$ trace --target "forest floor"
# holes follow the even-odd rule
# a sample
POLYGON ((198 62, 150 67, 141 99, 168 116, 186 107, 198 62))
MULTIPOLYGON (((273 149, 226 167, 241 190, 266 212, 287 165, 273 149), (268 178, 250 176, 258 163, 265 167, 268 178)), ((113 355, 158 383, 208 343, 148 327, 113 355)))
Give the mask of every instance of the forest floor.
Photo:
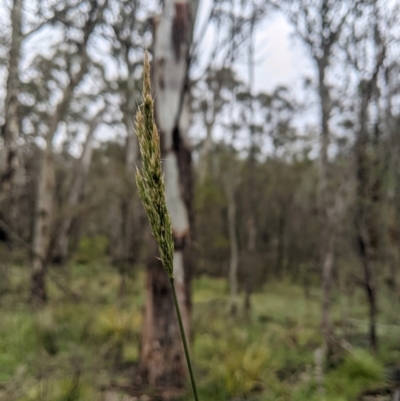
MULTIPOLYGON (((201 401, 255 400, 270 401, 355 400, 365 390, 391 387, 385 379, 385 366, 400 364, 400 345, 399 306, 388 299, 381 299, 379 323, 380 353, 374 357, 367 349, 367 311, 363 294, 357 291, 344 302, 334 301, 334 322, 336 334, 347 341, 339 344, 331 366, 324 378, 325 394, 318 385, 319 373, 314 361, 322 342, 319 331, 320 313, 320 290, 312 287, 306 295, 302 288, 289 282, 271 282, 253 295, 251 318, 246 320, 239 313, 235 319, 229 316, 229 288, 225 280, 203 277, 193 280, 193 319, 194 333, 192 351, 201 401)), ((125 295, 122 300, 118 297, 120 281, 117 271, 103 262, 73 266, 67 274, 54 266, 49 283, 49 305, 39 313, 32 313, 27 304, 29 281, 27 269, 22 267, 3 268, 0 279, 0 401, 119 401, 149 400, 151 397, 126 395, 123 389, 131 386, 133 373, 138 359, 142 320, 144 276, 142 271, 127 279, 125 295)), ((390 395, 364 399, 393 399, 390 395)), ((185 400, 192 400, 189 388, 185 400)))

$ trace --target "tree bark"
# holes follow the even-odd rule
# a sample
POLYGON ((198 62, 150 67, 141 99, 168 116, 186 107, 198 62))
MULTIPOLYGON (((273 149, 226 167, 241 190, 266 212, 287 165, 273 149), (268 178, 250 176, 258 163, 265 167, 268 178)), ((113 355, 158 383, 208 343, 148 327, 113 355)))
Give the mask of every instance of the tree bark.
POLYGON ((78 204, 84 188, 84 186, 91 162, 93 150, 94 133, 96 129, 101 121, 102 114, 104 110, 102 108, 90 122, 89 128, 79 161, 76 165, 64 211, 62 220, 56 234, 57 234, 55 251, 52 257, 61 263, 66 261, 68 256, 69 236, 69 231, 75 216, 75 211, 78 204))
POLYGON ((324 337, 324 349, 327 355, 329 356, 331 352, 332 342, 332 326, 330 313, 331 309, 331 301, 332 279, 332 275, 334 263, 334 246, 335 240, 334 236, 329 232, 330 237, 327 244, 323 244, 325 245, 322 257, 322 327, 322 333, 324 337))
POLYGON ((359 117, 355 148, 357 179, 356 225, 360 259, 364 274, 364 287, 369 307, 369 341, 371 349, 376 352, 378 348, 378 340, 376 331, 377 307, 377 286, 375 269, 381 240, 379 227, 383 224, 379 217, 379 206, 382 196, 382 179, 377 173, 379 161, 378 157, 379 123, 376 124, 375 140, 370 139, 368 127, 369 119, 369 108, 372 97, 378 93, 377 84, 379 71, 385 59, 387 49, 382 44, 379 29, 375 23, 375 36, 376 54, 375 69, 371 77, 367 80, 360 80, 359 85, 360 96, 359 117), (371 144, 372 151, 368 148, 371 144))
POLYGON ((175 315, 174 308, 169 279, 159 260, 155 256, 157 253, 157 247, 152 237, 149 252, 147 265, 146 302, 142 338, 141 363, 143 370, 145 381, 151 386, 155 388, 182 387, 186 376, 186 368, 177 319, 175 315))
POLYGON ((11 22, 12 26, 11 41, 11 47, 9 53, 8 75, 6 87, 5 112, 5 122, 2 128, 3 132, 4 146, 4 162, 1 169, 1 178, 0 201, 8 210, 8 215, 12 225, 16 217, 16 197, 18 173, 20 162, 18 142, 19 136, 19 117, 18 113, 19 103, 18 98, 20 82, 19 77, 19 69, 20 53, 22 38, 21 26, 22 16, 22 0, 14 0, 11 12, 11 22), (2 203, 7 202, 7 206, 2 203))
POLYGON ((99 8, 97 4, 93 4, 93 8, 90 13, 90 17, 86 23, 83 32, 83 41, 79 48, 78 52, 80 57, 79 70, 73 75, 64 90, 61 99, 57 105, 53 114, 50 119, 46 136, 46 147, 40 162, 37 187, 36 204, 34 219, 34 225, 32 243, 33 253, 31 261, 31 303, 35 306, 39 306, 46 302, 47 297, 46 293, 45 282, 49 251, 51 231, 53 205, 54 173, 53 150, 52 145, 53 139, 60 122, 64 119, 67 108, 74 90, 87 72, 89 60, 87 52, 87 44, 89 39, 107 4, 106 0, 99 8))
MULTIPOLYGON (((192 265, 191 255, 192 199, 192 191, 193 181, 191 163, 191 149, 186 135, 189 124, 189 90, 187 78, 189 61, 189 50, 194 22, 197 10, 198 1, 166 0, 161 18, 155 33, 153 69, 156 117, 160 133, 167 204, 171 217, 175 247, 174 258, 174 271, 176 292, 181 311, 183 323, 186 333, 190 338, 190 311, 191 307, 190 292, 190 284, 192 265)), ((147 275, 147 302, 145 312, 145 326, 143 331, 141 364, 151 386, 164 386, 183 387, 186 373, 183 351, 168 278, 159 261, 155 260, 153 253, 148 264, 147 275)))
MULTIPOLYGON (((163 163, 165 178, 167 204, 171 217, 175 247, 174 258, 174 267, 175 285, 185 331, 190 337, 190 312, 191 308, 190 287, 192 264, 191 258, 192 236, 192 190, 193 182, 191 164, 191 150, 187 137, 189 122, 189 90, 187 77, 189 62, 189 48, 191 43, 193 27, 198 5, 198 1, 165 0, 164 9, 155 33, 153 69, 156 117, 162 143, 163 163)), ((153 252, 148 263, 146 295, 145 326, 143 331, 141 363, 148 381, 154 387, 174 386, 183 387, 186 374, 186 369, 183 351, 168 278, 159 261, 155 260, 153 252)))
POLYGON ((256 247, 256 226, 254 212, 254 187, 255 165, 255 154, 256 148, 254 135, 255 135, 253 124, 254 124, 253 90, 254 76, 254 40, 253 36, 256 20, 255 10, 253 10, 253 14, 251 20, 250 31, 249 56, 248 63, 249 85, 249 111, 250 117, 248 122, 249 126, 250 140, 250 146, 247 163, 248 164, 247 187, 247 233, 247 272, 245 280, 245 289, 244 312, 245 318, 250 320, 251 314, 251 295, 253 287, 251 269, 254 263, 254 259, 256 247))
POLYGON ((232 316, 236 316, 237 312, 238 302, 238 274, 239 258, 238 243, 236 231, 236 204, 234 191, 232 182, 236 178, 230 177, 229 181, 225 184, 228 207, 228 227, 230 247, 229 279, 231 303, 230 311, 232 316))
POLYGON ((54 164, 51 146, 51 142, 47 141, 46 149, 43 150, 41 165, 38 178, 38 185, 35 214, 34 228, 32 245, 31 270, 31 302, 34 307, 41 307, 47 300, 47 295, 45 283, 47 268, 47 252, 50 244, 51 222, 51 217, 53 208, 54 178, 54 164))
MULTIPOLYGON (((31 301, 33 305, 38 306, 46 302, 47 298, 45 284, 46 271, 50 242, 53 206, 54 180, 54 167, 52 143, 54 135, 60 122, 64 118, 65 111, 74 87, 75 87, 80 80, 72 80, 64 92, 64 95, 50 121, 48 133, 46 135, 46 147, 43 151, 43 155, 40 163, 38 179, 38 187, 36 199, 36 207, 34 219, 34 228, 32 241, 33 253, 32 259, 31 292, 31 301)), ((84 67, 86 72, 86 65, 81 67, 80 74, 83 78, 84 72, 82 69, 84 67)))
POLYGON ((210 164, 210 154, 212 147, 212 132, 214 121, 211 123, 206 123, 206 137, 200 152, 199 168, 199 172, 198 177, 200 183, 203 183, 207 176, 209 172, 210 164))
POLYGON ((320 262, 322 278, 322 316, 321 327, 324 339, 324 348, 326 355, 330 355, 332 346, 331 302, 332 275, 334 263, 335 234, 333 229, 329 211, 329 200, 328 187, 329 177, 328 173, 329 167, 328 155, 329 137, 330 101, 329 91, 326 85, 325 79, 325 75, 328 64, 328 58, 326 56, 321 59, 317 59, 318 75, 318 90, 320 105, 320 125, 321 129, 320 138, 320 147, 318 177, 318 202, 319 218, 320 240, 320 262))
POLYGON ((125 160, 126 187, 127 191, 122 203, 122 213, 123 211, 122 228, 123 243, 122 250, 123 253, 122 258, 124 259, 120 269, 121 280, 120 283, 120 298, 122 301, 124 290, 127 271, 135 262, 137 252, 138 238, 134 231, 134 227, 138 228, 140 223, 138 213, 135 214, 135 206, 137 211, 139 210, 137 203, 138 199, 135 195, 135 186, 134 181, 136 164, 138 156, 138 144, 134 128, 135 123, 134 120, 136 104, 134 94, 135 96, 134 80, 133 75, 134 73, 132 67, 129 63, 128 57, 126 61, 128 65, 129 75, 127 85, 128 91, 126 94, 126 106, 123 110, 124 115, 123 118, 127 133, 126 139, 125 160))
POLYGON ((378 346, 378 342, 376 332, 376 322, 377 308, 376 289, 375 266, 378 243, 378 236, 376 224, 376 217, 373 209, 376 207, 373 195, 371 192, 370 183, 372 171, 369 167, 370 162, 367 153, 368 134, 367 129, 369 99, 369 93, 363 93, 361 101, 359 122, 360 127, 357 133, 356 148, 357 172, 357 203, 356 222, 359 250, 359 254, 364 274, 364 287, 369 307, 369 340, 371 348, 376 351, 378 346))
POLYGON ((285 205, 282 205, 280 212, 278 224, 278 230, 277 234, 278 238, 277 250, 276 265, 276 273, 279 278, 284 278, 286 271, 284 268, 284 261, 285 241, 285 237, 286 215, 287 211, 285 205))

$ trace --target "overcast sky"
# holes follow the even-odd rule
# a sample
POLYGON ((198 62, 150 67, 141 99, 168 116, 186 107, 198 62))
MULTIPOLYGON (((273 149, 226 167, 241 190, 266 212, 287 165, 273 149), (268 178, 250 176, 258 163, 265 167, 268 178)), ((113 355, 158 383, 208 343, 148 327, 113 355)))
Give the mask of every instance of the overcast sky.
MULTIPOLYGON (((255 58, 256 60, 254 86, 255 91, 270 91, 279 85, 285 85, 289 86, 298 84, 305 75, 309 76, 313 74, 313 67, 307 54, 307 50, 299 41, 294 38, 293 29, 281 14, 275 13, 269 15, 262 21, 258 24, 255 34, 255 58)), ((200 4, 196 29, 198 33, 209 15, 212 4, 212 0, 201 0, 200 4)), ((243 80, 247 82, 248 70, 246 65, 237 65, 236 68, 243 80)), ((211 32, 208 32, 203 41, 204 48, 207 48, 207 42, 213 40, 211 32)))
MULTIPOLYGON (((255 60, 254 83, 253 92, 256 93, 263 91, 270 92, 280 85, 284 85, 295 91, 300 96, 305 95, 301 89, 302 79, 306 76, 311 77, 315 73, 306 49, 302 43, 294 37, 292 28, 281 14, 275 13, 267 16, 264 20, 259 23, 255 32, 255 60)), ((210 9, 212 5, 212 0, 201 0, 200 5, 197 24, 197 31, 199 31, 210 14, 210 9)), ((0 0, 0 22, 4 26, 6 22, 9 22, 9 10, 7 6, 9 2, 5 0, 0 0)), ((236 64, 235 69, 242 80, 248 82, 248 66, 244 63, 242 64, 236 64)), ((213 40, 212 32, 207 32, 202 42, 206 53, 207 48, 212 48, 210 41, 213 40)), ((312 122, 315 117, 312 112, 311 115, 301 117, 303 121, 312 122)), ((32 44, 29 42, 30 50, 32 50, 32 44)), ((49 41, 49 35, 44 40, 49 41)), ((206 60, 207 58, 202 55, 202 59, 206 60)), ((39 41, 41 45, 44 43, 39 41)), ((50 35, 55 40, 54 36, 50 35)))

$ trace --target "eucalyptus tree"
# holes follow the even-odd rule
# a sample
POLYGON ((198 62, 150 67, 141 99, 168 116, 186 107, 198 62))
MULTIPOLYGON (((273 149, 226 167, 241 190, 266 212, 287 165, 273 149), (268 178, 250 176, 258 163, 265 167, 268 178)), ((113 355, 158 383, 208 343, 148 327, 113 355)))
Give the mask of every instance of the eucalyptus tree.
MULTIPOLYGON (((50 43, 50 55, 37 53, 29 67, 25 72, 24 95, 29 113, 24 117, 29 131, 35 130, 41 140, 41 152, 37 179, 36 202, 33 225, 31 267, 31 300, 34 305, 40 305, 44 303, 47 297, 45 285, 54 214, 54 166, 53 143, 56 136, 62 129, 62 124, 68 113, 71 100, 77 87, 83 80, 88 71, 90 60, 88 49, 89 41, 97 25, 102 21, 107 2, 91 1, 77 4, 73 3, 66 12, 61 14, 58 19, 58 31, 61 35, 61 41, 50 43)), ((64 9, 65 3, 58 6, 64 9)))
POLYGON ((22 118, 21 105, 19 97, 22 91, 21 64, 26 56, 22 51, 23 46, 37 33, 43 28, 54 26, 59 19, 63 17, 68 10, 70 5, 66 2, 60 5, 51 4, 44 13, 41 1, 28 4, 22 0, 13 0, 10 10, 10 38, 6 40, 8 49, 7 70, 8 74, 5 87, 4 118, 4 123, 2 127, 2 136, 4 143, 2 162, 0 168, 0 205, 5 217, 12 229, 18 231, 15 223, 18 204, 18 198, 24 183, 24 167, 22 157, 21 142, 24 138, 21 125, 22 118), (33 16, 36 10, 38 15, 33 16))
MULTIPOLYGON (((237 217, 237 198, 236 193, 241 182, 241 164, 238 159, 238 155, 236 150, 232 144, 228 142, 224 142, 218 146, 218 154, 215 155, 218 160, 215 164, 217 165, 216 171, 219 177, 225 195, 227 206, 227 223, 230 252, 229 259, 229 270, 228 277, 230 292, 230 313, 234 318, 237 314, 238 310, 239 280, 238 274, 239 272, 240 252, 239 245, 237 217)), ((229 130, 234 137, 236 129, 240 127, 234 121, 225 128, 229 130)))
POLYGON ((355 0, 340 2, 333 0, 291 0, 280 2, 273 0, 269 0, 270 4, 284 13, 295 28, 296 34, 305 45, 316 67, 317 77, 316 91, 318 96, 320 120, 319 122, 320 136, 319 163, 318 195, 320 230, 320 264, 322 276, 322 331, 324 338, 324 347, 326 352, 330 353, 332 346, 331 298, 332 276, 335 260, 335 245, 338 227, 333 218, 333 211, 338 203, 335 194, 339 193, 332 185, 330 178, 332 173, 328 155, 329 146, 332 139, 331 117, 333 106, 331 88, 328 79, 329 72, 333 62, 332 58, 350 14, 363 1, 355 0))
POLYGON ((240 256, 237 229, 236 193, 240 180, 238 174, 240 169, 234 144, 236 137, 236 131, 243 128, 237 121, 236 93, 245 90, 245 84, 239 80, 231 67, 223 67, 219 69, 210 68, 203 80, 196 82, 192 92, 192 109, 195 116, 205 126, 206 136, 200 149, 200 158, 198 167, 200 191, 210 184, 205 179, 210 177, 222 187, 226 200, 228 210, 227 221, 230 252, 229 263, 229 282, 231 298, 231 313, 234 317, 237 313, 239 287, 238 278, 239 260, 240 256), (213 132, 218 127, 223 133, 223 142, 213 139, 213 132))
MULTIPOLYGON (((190 284, 192 265, 191 255, 193 218, 192 207, 192 195, 193 181, 191 159, 191 148, 187 135, 190 120, 189 95, 189 76, 190 50, 198 5, 198 0, 186 1, 168 0, 163 2, 163 10, 155 26, 153 52, 153 84, 155 100, 156 119, 160 134, 166 190, 166 199, 171 217, 174 243, 175 247, 173 265, 177 297, 180 305, 185 332, 190 333, 190 315, 191 309, 190 284)), ((146 373, 148 382, 153 386, 182 386, 186 375, 183 352, 179 335, 178 323, 174 314, 169 280, 162 268, 159 260, 155 258, 156 248, 153 244, 150 249, 147 270, 146 303, 142 341, 141 365, 146 373)))
MULTIPOLYGON (((257 125, 254 120, 255 119, 254 106, 254 88, 255 46, 255 33, 257 26, 265 15, 266 9, 266 1, 261 1, 253 0, 242 4, 242 11, 247 21, 247 34, 248 38, 247 42, 248 56, 247 54, 248 74, 248 118, 247 122, 249 133, 249 147, 247 160, 248 164, 246 182, 246 191, 248 199, 246 212, 247 244, 247 263, 249 267, 254 264, 254 257, 256 252, 257 232, 257 226, 254 214, 255 197, 254 192, 254 179, 256 159, 256 145, 255 138, 257 131, 257 125)), ((251 310, 251 294, 253 285, 252 282, 252 274, 247 274, 246 279, 245 292, 244 311, 247 318, 250 318, 251 310)))
POLYGON ((6 194, 16 188, 15 182, 20 161, 18 155, 19 122, 18 107, 18 99, 20 78, 19 77, 19 67, 22 38, 22 0, 15 0, 12 5, 11 12, 11 43, 9 51, 8 70, 8 74, 6 86, 5 113, 5 122, 2 128, 2 133, 4 144, 4 151, 1 181, 0 195, 3 199, 6 194))
POLYGON ((79 216, 80 204, 91 163, 94 145, 95 133, 101 123, 104 121, 105 107, 101 107, 88 121, 81 153, 78 159, 71 169, 71 176, 68 182, 69 184, 61 203, 59 212, 55 215, 53 224, 52 235, 48 252, 48 258, 52 261, 62 264, 65 263, 70 255, 69 249, 70 241, 70 231, 75 219, 79 216))
POLYGON ((237 79, 233 70, 229 67, 223 67, 219 69, 215 68, 211 68, 206 72, 205 79, 197 80, 192 87, 192 94, 191 107, 195 118, 199 124, 204 125, 206 136, 201 145, 199 157, 199 165, 198 167, 200 183, 204 181, 210 169, 210 154, 212 150, 213 142, 213 131, 218 123, 220 123, 227 106, 232 103, 234 95, 234 90, 238 90, 244 84, 237 79))
POLYGON ((115 195, 115 202, 119 205, 114 207, 110 224, 112 225, 113 237, 111 250, 113 262, 119 270, 121 277, 120 294, 124 294, 125 282, 125 277, 131 266, 137 261, 139 253, 138 249, 142 239, 140 227, 141 209, 138 204, 133 177, 138 159, 138 147, 134 128, 135 124, 134 119, 137 106, 141 101, 142 69, 143 49, 151 46, 152 8, 148 1, 135 1, 121 0, 114 3, 107 16, 107 26, 103 34, 110 47, 109 52, 110 62, 114 67, 111 77, 105 77, 108 86, 108 90, 116 106, 116 115, 121 116, 119 123, 125 136, 125 155, 121 165, 121 185, 115 195))
POLYGON ((389 63, 389 55, 397 52, 393 44, 393 25, 398 23, 389 13, 386 2, 376 1, 363 3, 353 14, 346 37, 342 44, 343 50, 354 78, 354 107, 356 111, 353 125, 355 134, 354 154, 356 178, 355 224, 358 247, 358 253, 363 270, 362 286, 365 292, 369 309, 369 340, 371 348, 376 351, 378 347, 377 328, 376 330, 378 311, 377 303, 378 291, 377 266, 382 263, 385 250, 385 240, 388 223, 385 218, 385 204, 387 200, 384 178, 388 171, 385 160, 384 144, 390 136, 390 129, 385 121, 388 116, 384 96, 388 89, 386 85, 387 75, 386 67, 389 63))
POLYGON ((399 20, 400 4, 393 3, 389 9, 381 9, 381 13, 384 12, 385 29, 380 33, 387 48, 385 61, 382 66, 382 78, 380 82, 381 106, 382 111, 381 122, 382 129, 385 133, 383 141, 384 143, 383 149, 384 159, 387 163, 387 170, 390 184, 388 186, 388 213, 386 214, 388 227, 388 244, 390 247, 388 258, 389 271, 388 272, 387 283, 396 300, 399 300, 398 293, 400 280, 400 248, 398 239, 400 238, 399 224, 400 214, 400 138, 398 134, 400 119, 399 110, 394 106, 398 102, 400 91, 400 67, 397 44, 400 39, 399 20))

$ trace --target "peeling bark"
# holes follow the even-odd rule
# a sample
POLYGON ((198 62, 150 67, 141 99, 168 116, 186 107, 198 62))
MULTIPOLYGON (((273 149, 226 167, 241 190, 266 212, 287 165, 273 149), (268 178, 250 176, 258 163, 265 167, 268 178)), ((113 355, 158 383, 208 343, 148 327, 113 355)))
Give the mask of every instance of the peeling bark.
MULTIPOLYGON (((156 117, 161 139, 163 163, 165 178, 167 204, 171 217, 175 247, 174 260, 174 271, 176 290, 186 334, 190 336, 190 313, 191 309, 190 292, 190 284, 192 265, 191 257, 192 227, 192 189, 191 149, 186 136, 189 125, 188 88, 187 79, 189 60, 189 49, 192 38, 192 33, 198 1, 165 0, 164 9, 155 33, 153 71, 156 117)), ((145 316, 145 325, 142 338, 143 344, 141 362, 147 380, 152 386, 159 387, 174 386, 183 387, 187 373, 181 340, 178 329, 178 323, 172 303, 172 296, 167 275, 152 253, 148 262, 147 277, 148 283, 147 288, 145 316)))
POLYGON ((146 296, 145 313, 143 329, 143 337, 141 355, 141 365, 143 370, 145 381, 151 386, 155 388, 182 387, 186 376, 186 369, 177 319, 174 313, 174 307, 171 295, 170 284, 168 277, 159 260, 154 257, 157 253, 157 248, 153 239, 151 239, 152 244, 150 249, 147 265, 147 273, 146 296))

